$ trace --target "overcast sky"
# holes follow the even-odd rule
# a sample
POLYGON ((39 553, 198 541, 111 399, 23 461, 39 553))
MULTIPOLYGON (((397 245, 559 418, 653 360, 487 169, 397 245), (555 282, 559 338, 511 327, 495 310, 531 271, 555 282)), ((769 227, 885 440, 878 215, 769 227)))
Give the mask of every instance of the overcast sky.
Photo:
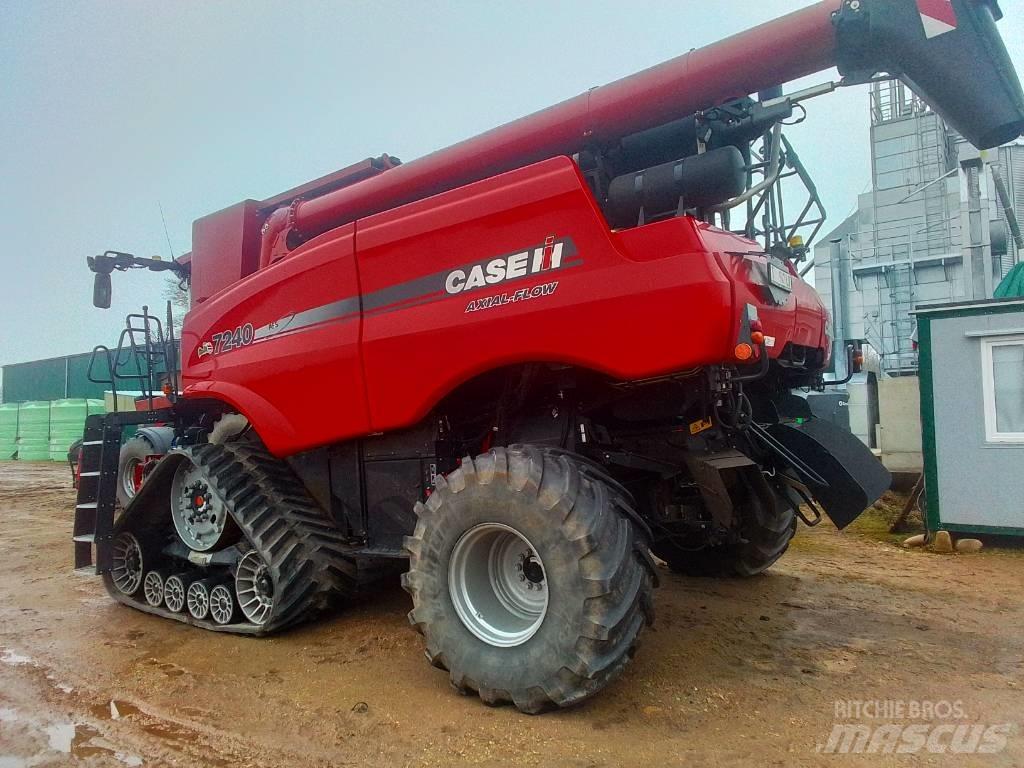
MULTIPOLYGON (((174 255, 190 250, 192 220, 246 198, 260 199, 368 156, 389 152, 407 161, 494 126, 808 4, 799 0, 731 0, 727 3, 604 0, 492 2, 466 1, 274 2, 47 2, 4 0, 0 4, 0 323, 0 364, 78 352, 115 341, 125 315, 145 302, 161 307, 162 276, 142 271, 114 276, 114 307, 104 311, 91 307, 91 279, 84 257, 110 249, 168 257, 169 249, 159 214, 162 204, 174 255)), ((788 133, 817 182, 834 226, 850 212, 869 181, 867 89, 855 88, 810 102, 810 118, 788 133)), ((1018 70, 1024 70, 1024 14, 1016 1, 1004 0, 1003 36, 1011 45, 1018 70)))

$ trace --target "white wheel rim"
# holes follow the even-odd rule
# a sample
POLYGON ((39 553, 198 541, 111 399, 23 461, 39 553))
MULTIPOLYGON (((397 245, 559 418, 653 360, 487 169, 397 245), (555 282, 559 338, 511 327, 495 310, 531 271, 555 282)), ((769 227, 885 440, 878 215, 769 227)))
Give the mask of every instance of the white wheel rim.
POLYGON ((228 513, 224 504, 210 486, 202 472, 189 461, 183 461, 176 469, 171 488, 171 514, 176 531, 183 542, 190 548, 197 551, 207 551, 213 549, 220 542, 228 520, 228 513))
POLYGON ((167 608, 173 612, 180 612, 185 608, 186 597, 184 584, 180 577, 176 576, 171 576, 166 581, 164 587, 164 600, 167 608))
POLYGON ((497 523, 476 525, 462 535, 452 551, 448 571, 449 592, 456 611, 464 626, 480 640, 497 647, 513 647, 524 643, 534 635, 543 623, 548 608, 549 591, 543 564, 529 540, 520 532, 509 526, 497 523))
POLYGON ((214 587, 210 593, 210 613, 215 622, 220 625, 224 625, 230 622, 234 613, 234 599, 228 586, 222 584, 214 587))
POLYGON ((152 606, 156 607, 162 604, 164 597, 164 580, 162 575, 156 571, 151 571, 145 575, 144 584, 144 595, 147 603, 152 606))
POLYGON ((189 612, 194 618, 202 620, 208 616, 210 604, 209 592, 206 585, 198 580, 189 586, 186 596, 187 605, 189 612))
POLYGON ((273 611, 273 584, 268 567, 256 552, 250 551, 238 563, 235 582, 239 604, 245 616, 253 623, 259 625, 265 624, 273 611))
POLYGON ((138 590, 143 578, 143 562, 141 548, 135 536, 129 533, 122 533, 114 542, 112 552, 111 576, 117 589, 125 595, 132 595, 138 590))
POLYGON ((134 457, 127 460, 123 468, 121 478, 122 486, 125 496, 129 499, 134 498, 138 490, 135 483, 135 474, 136 470, 142 463, 140 459, 134 457))

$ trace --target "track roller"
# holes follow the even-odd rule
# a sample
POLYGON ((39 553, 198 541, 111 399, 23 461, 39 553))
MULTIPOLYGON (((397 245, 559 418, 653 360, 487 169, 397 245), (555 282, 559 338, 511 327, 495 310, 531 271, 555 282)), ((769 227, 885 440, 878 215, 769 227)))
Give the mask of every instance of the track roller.
POLYGON ((147 573, 144 580, 144 597, 148 605, 155 607, 159 607, 164 602, 164 588, 167 575, 164 571, 152 570, 147 573))
POLYGON ((230 587, 225 584, 219 584, 210 589, 210 603, 209 608, 210 616, 216 624, 222 626, 230 624, 235 620, 236 608, 236 603, 230 587))
POLYGON ((188 589, 194 578, 191 574, 185 573, 180 574, 174 574, 166 579, 164 587, 164 601, 167 608, 172 612, 179 613, 185 610, 188 589))
POLYGON ((206 619, 210 611, 210 590, 219 583, 216 579, 207 578, 198 580, 189 585, 186 595, 186 602, 190 615, 197 619, 206 619))

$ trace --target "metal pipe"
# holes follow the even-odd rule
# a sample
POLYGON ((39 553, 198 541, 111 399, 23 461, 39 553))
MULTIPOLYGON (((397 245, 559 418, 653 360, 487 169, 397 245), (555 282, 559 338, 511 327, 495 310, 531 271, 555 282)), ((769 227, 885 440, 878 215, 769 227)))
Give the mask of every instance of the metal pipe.
POLYGON ((897 202, 896 204, 901 204, 908 201, 913 197, 934 185, 958 172, 956 168, 954 168, 949 171, 929 182, 921 186, 914 190, 905 197, 897 202))
POLYGON ((1016 214, 1009 196, 1007 188, 999 170, 995 165, 990 166, 993 178, 995 188, 999 202, 1002 207, 1011 234, 1017 246, 1018 250, 1024 250, 1024 241, 1016 214))
POLYGON ((835 63, 835 33, 831 17, 840 5, 840 0, 823 0, 809 7, 601 87, 597 87, 568 100, 350 186, 304 202, 293 208, 294 227, 307 238, 341 224, 554 156, 575 154, 587 146, 599 146, 732 99, 827 69, 835 63))
POLYGON ((750 188, 742 194, 711 209, 715 212, 731 209, 749 200, 775 184, 782 170, 781 153, 782 129, 781 123, 777 123, 773 128, 769 159, 766 165, 766 177, 758 184, 750 188), (775 168, 768 174, 768 168, 775 168))
POLYGON ((854 369, 854 347, 851 343, 846 345, 847 357, 847 369, 845 378, 834 380, 823 380, 823 386, 836 386, 848 384, 855 372, 854 369))

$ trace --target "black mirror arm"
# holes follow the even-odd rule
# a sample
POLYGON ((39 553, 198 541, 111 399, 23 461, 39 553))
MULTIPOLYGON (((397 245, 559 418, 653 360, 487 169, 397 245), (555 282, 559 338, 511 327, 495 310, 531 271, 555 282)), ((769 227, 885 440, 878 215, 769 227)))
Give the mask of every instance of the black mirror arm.
POLYGON ((154 272, 165 271, 172 271, 180 280, 188 279, 190 275, 190 267, 175 260, 166 261, 155 258, 138 257, 128 253, 113 251, 107 251, 103 254, 86 258, 90 270, 98 274, 111 274, 114 270, 121 271, 136 268, 144 268, 154 272))

